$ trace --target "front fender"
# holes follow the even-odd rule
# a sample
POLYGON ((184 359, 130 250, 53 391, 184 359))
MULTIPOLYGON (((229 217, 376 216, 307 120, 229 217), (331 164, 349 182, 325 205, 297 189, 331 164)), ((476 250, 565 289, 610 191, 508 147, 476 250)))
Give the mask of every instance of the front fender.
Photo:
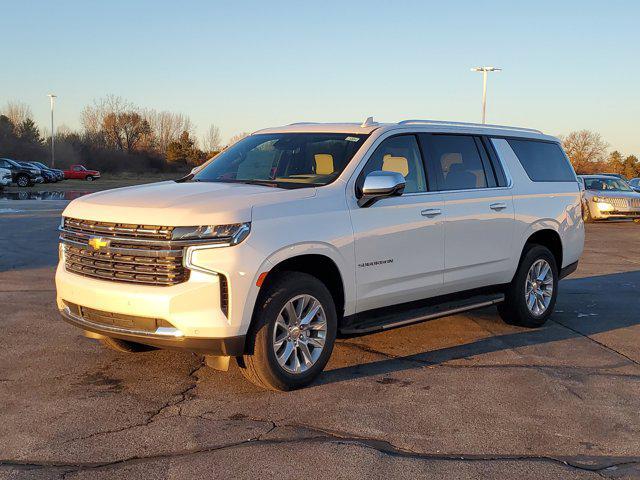
POLYGON ((355 312, 355 276, 354 269, 335 246, 325 242, 301 242, 282 247, 268 255, 256 272, 250 289, 247 293, 241 323, 243 332, 249 328, 256 302, 260 289, 257 285, 258 280, 261 275, 270 271, 285 260, 304 255, 322 255, 333 261, 339 270, 343 284, 345 299, 345 315, 349 315, 355 312))

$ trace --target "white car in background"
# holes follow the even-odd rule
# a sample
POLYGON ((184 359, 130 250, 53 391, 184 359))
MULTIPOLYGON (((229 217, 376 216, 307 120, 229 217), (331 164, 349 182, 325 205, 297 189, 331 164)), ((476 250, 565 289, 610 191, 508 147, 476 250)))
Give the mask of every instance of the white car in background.
POLYGON ((0 168, 0 187, 2 187, 10 185, 12 181, 12 175, 10 170, 5 168, 0 168))
POLYGON ((263 130, 244 138, 183 179, 95 193, 75 200, 65 208, 60 228, 60 261, 56 272, 57 305, 65 320, 112 348, 129 353, 149 346, 187 349, 207 355, 207 364, 224 370, 233 356, 247 378, 263 388, 286 390, 307 385, 322 371, 332 352, 336 336, 370 333, 495 304, 505 322, 528 327, 539 327, 552 315, 558 293, 558 281, 575 270, 584 244, 580 191, 576 176, 557 138, 526 128, 416 120, 381 125, 369 118, 362 124, 297 124, 263 130))
POLYGON ((640 194, 636 191, 624 180, 616 176, 604 175, 580 175, 579 179, 584 186, 582 211, 584 222, 611 219, 640 219, 640 194))

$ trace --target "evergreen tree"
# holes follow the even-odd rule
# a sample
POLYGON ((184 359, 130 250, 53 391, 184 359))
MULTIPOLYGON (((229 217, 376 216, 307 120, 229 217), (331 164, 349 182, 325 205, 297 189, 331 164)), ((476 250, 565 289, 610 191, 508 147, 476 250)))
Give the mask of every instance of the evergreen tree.
POLYGON ((20 124, 18 126, 16 130, 17 136, 20 140, 29 144, 38 145, 43 145, 43 139, 41 138, 39 130, 31 118, 27 118, 20 124))

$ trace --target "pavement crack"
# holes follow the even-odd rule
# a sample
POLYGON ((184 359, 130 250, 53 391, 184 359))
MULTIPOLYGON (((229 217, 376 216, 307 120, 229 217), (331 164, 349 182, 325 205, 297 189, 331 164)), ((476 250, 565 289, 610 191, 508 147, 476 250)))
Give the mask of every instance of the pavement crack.
POLYGON ((204 359, 201 359, 197 366, 191 369, 188 376, 192 381, 182 390, 151 413, 144 421, 113 429, 95 432, 88 435, 73 438, 62 443, 67 444, 90 439, 95 437, 123 432, 131 429, 148 426, 165 413, 165 411, 173 407, 178 406, 179 410, 177 414, 172 416, 178 416, 182 414, 181 407, 182 403, 188 400, 191 392, 197 387, 199 380, 197 374, 201 369, 205 367, 204 359))
POLYGON ((27 469, 59 469, 63 479, 70 474, 87 471, 108 469, 126 465, 204 454, 228 449, 248 447, 255 444, 270 445, 337 443, 344 445, 356 445, 374 450, 388 456, 426 461, 473 462, 503 462, 512 461, 552 463, 569 467, 577 470, 600 474, 606 470, 624 466, 640 465, 640 457, 555 456, 547 455, 513 454, 476 454, 454 453, 449 454, 417 452, 409 449, 398 447, 387 441, 375 438, 354 436, 348 433, 314 427, 302 424, 286 424, 280 425, 270 420, 258 420, 271 425, 269 429, 250 439, 209 447, 191 449, 145 456, 134 456, 108 462, 94 463, 74 463, 36 462, 25 460, 0 460, 0 466, 27 469), (300 429, 312 435, 270 439, 264 437, 278 429, 287 427, 300 429))
POLYGON ((587 339, 612 352, 634 364, 640 367, 640 362, 617 350, 576 329, 569 326, 554 319, 550 319, 555 323, 560 326, 565 328, 587 339))

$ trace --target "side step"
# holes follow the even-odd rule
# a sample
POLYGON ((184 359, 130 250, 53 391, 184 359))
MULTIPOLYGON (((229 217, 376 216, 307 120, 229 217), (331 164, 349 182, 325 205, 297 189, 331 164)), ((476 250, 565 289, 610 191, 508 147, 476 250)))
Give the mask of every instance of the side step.
POLYGON ((439 299, 432 299, 420 302, 416 302, 364 312, 355 315, 345 321, 340 329, 340 333, 344 335, 353 335, 371 333, 399 327, 489 306, 502 302, 505 297, 503 293, 494 293, 490 294, 477 294, 469 296, 453 298, 449 296, 439 299))

